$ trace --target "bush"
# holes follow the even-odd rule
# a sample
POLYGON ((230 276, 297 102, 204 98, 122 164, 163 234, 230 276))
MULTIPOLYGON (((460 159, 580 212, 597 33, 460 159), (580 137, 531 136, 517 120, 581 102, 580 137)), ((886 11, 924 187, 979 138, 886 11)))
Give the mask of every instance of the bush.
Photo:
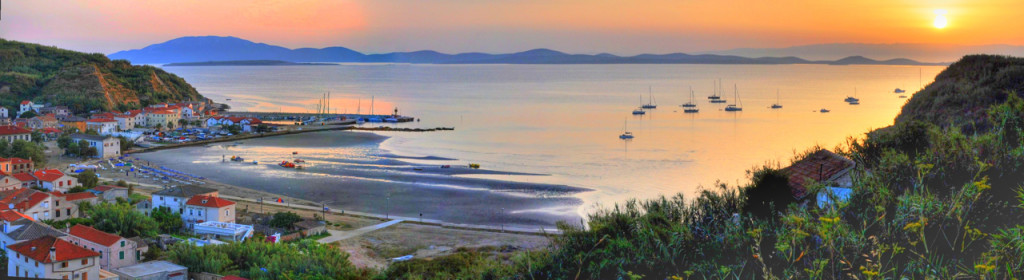
POLYGON ((120 235, 127 238, 139 236, 144 237, 151 237, 156 235, 159 226, 153 218, 149 217, 138 211, 132 206, 128 204, 116 203, 102 203, 91 207, 87 213, 90 218, 95 222, 93 227, 99 230, 120 235))
POLYGON ((251 279, 369 279, 374 277, 375 271, 355 268, 348 260, 348 255, 335 247, 307 239, 296 243, 268 243, 251 241, 231 243, 223 245, 198 247, 187 243, 179 243, 172 246, 165 254, 169 261, 188 267, 190 272, 206 272, 224 275, 236 275, 251 279))
POLYGON ((276 212, 273 216, 268 225, 272 227, 290 229, 294 223, 301 221, 302 219, 298 214, 291 212, 276 212))

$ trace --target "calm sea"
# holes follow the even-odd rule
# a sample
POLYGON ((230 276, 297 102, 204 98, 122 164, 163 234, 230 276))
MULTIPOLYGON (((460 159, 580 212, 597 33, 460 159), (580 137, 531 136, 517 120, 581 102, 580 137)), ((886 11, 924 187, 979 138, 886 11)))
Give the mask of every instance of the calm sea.
MULTIPOLYGON (((576 195, 583 203, 563 211, 585 213, 598 204, 605 206, 632 198, 648 198, 679 193, 692 196, 701 186, 710 186, 719 180, 733 185, 748 181, 746 170, 770 161, 786 165, 794 154, 815 145, 833 147, 872 129, 890 125, 905 101, 892 92, 896 88, 919 89, 919 73, 926 85, 945 67, 785 65, 360 65, 329 66, 168 67, 164 68, 183 77, 207 97, 238 110, 300 112, 312 111, 321 95, 330 91, 332 112, 345 113, 369 113, 371 109, 376 113, 388 113, 398 109, 399 114, 417 117, 422 121, 399 125, 409 127, 455 126, 456 131, 436 133, 379 133, 389 137, 373 149, 404 156, 433 156, 456 159, 445 164, 479 163, 483 168, 514 172, 551 174, 547 176, 479 175, 465 176, 535 183, 561 184, 594 189, 576 195), (707 99, 717 78, 723 82, 725 104, 710 104, 707 99), (658 107, 642 116, 630 115, 633 109, 649 101, 649 88, 658 107), (700 113, 684 114, 680 104, 689 101, 692 86, 700 113), (723 112, 724 105, 735 103, 734 85, 737 89, 743 112, 723 112), (626 142, 618 138, 625 122, 636 138, 626 142), (848 105, 842 99, 856 94, 861 105, 848 105), (783 109, 769 109, 777 97, 783 109), (821 108, 831 109, 831 113, 818 113, 821 108)), ((432 161, 413 159, 413 163, 436 164, 432 161)), ((520 214, 543 209, 519 209, 520 214)))

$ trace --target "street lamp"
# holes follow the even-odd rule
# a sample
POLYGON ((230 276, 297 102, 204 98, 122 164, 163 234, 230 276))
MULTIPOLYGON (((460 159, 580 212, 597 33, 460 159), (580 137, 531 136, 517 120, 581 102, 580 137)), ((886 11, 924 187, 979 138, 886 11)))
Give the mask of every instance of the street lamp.
POLYGON ((505 208, 502 207, 501 210, 501 216, 502 214, 501 220, 501 224, 500 222, 501 228, 501 232, 504 232, 504 228, 505 218, 504 214, 505 212, 505 208))
POLYGON ((386 219, 391 219, 389 218, 390 200, 390 191, 386 196, 386 219))

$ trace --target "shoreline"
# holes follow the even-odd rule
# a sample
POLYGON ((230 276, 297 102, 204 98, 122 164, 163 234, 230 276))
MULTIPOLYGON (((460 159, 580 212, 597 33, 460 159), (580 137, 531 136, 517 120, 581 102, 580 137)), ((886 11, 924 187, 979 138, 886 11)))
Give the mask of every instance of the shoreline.
MULTIPOLYGON (((490 192, 495 192, 499 195, 509 195, 518 192, 527 193, 527 195, 519 195, 518 200, 500 200, 508 207, 523 199, 531 201, 529 193, 543 193, 533 202, 519 205, 523 207, 545 207, 561 205, 577 208, 578 204, 563 204, 575 197, 570 195, 553 201, 545 195, 563 193, 567 194, 594 191, 590 189, 558 185, 549 185, 485 179, 464 178, 452 175, 473 174, 511 174, 531 176, 545 176, 545 174, 520 173, 481 169, 473 169, 462 165, 443 168, 433 165, 423 165, 401 162, 405 157, 391 154, 373 154, 369 156, 382 158, 377 164, 382 165, 368 168, 369 172, 383 172, 385 180, 393 180, 400 185, 411 183, 413 188, 419 190, 412 192, 400 190, 411 186, 399 187, 398 195, 411 196, 411 201, 402 202, 403 197, 393 197, 389 200, 395 200, 390 214, 384 212, 341 210, 343 208, 367 208, 366 203, 375 203, 366 199, 366 186, 374 190, 374 182, 369 183, 351 182, 342 185, 350 185, 360 190, 350 194, 341 189, 328 190, 317 189, 312 185, 299 184, 300 192, 306 196, 329 196, 334 193, 341 196, 354 196, 363 198, 354 204, 350 202, 338 201, 323 203, 330 207, 331 213, 361 218, 379 220, 390 220, 399 219, 431 226, 446 228, 493 232, 509 232, 534 235, 559 234, 555 226, 551 215, 543 213, 526 215, 511 213, 516 208, 508 208, 510 212, 488 213, 503 205, 499 203, 488 211, 486 203, 475 206, 446 202, 449 194, 464 198, 466 194, 484 196, 480 199, 498 199, 490 192), (423 208, 418 210, 424 218, 416 217, 416 213, 404 216, 394 213, 402 213, 401 206, 409 210, 409 205, 418 205, 429 208, 438 203, 455 207, 450 209, 442 208, 442 213, 427 213, 436 210, 423 208), (509 218, 494 219, 505 221, 500 224, 477 224, 472 221, 482 215, 495 215, 510 215, 509 218), (486 189, 452 189, 445 186, 452 184, 479 184, 485 181, 486 189), (452 211, 458 209, 466 209, 470 211, 452 211), (415 195, 426 192, 432 195, 415 195), (476 191, 486 191, 482 195, 476 191), (546 220, 551 222, 537 223, 546 220)), ((261 184, 245 187, 236 183, 239 179, 231 175, 233 168, 244 168, 240 172, 254 172, 274 178, 281 178, 287 182, 298 174, 302 176, 312 174, 317 176, 319 170, 304 169, 299 173, 280 173, 290 171, 271 169, 250 170, 256 167, 228 162, 224 163, 212 163, 207 159, 194 158, 196 152, 213 147, 210 143, 227 142, 243 139, 241 137, 200 143, 190 143, 135 152, 128 156, 155 155, 143 158, 151 166, 159 166, 166 165, 172 168, 185 168, 176 160, 170 162, 165 159, 181 157, 187 161, 198 160, 196 164, 212 164, 211 168, 228 168, 228 170, 206 175, 207 179, 203 186, 218 189, 225 198, 257 203, 262 196, 264 204, 283 206, 295 209, 314 210, 320 209, 322 204, 287 193, 296 191, 293 184, 287 184, 278 191, 271 190, 261 184), (170 150, 191 147, 189 150, 172 155, 170 150), (270 202, 279 197, 283 199, 284 203, 270 202), (226 179, 235 183, 222 183, 220 179, 226 179), (195 147, 207 144, 207 148, 195 147), (221 173, 230 177, 218 177, 221 173)), ((247 139, 258 138, 269 138, 264 141, 285 141, 292 138, 279 139, 295 133, 274 133, 247 137, 247 139)), ((104 173, 105 179, 124 179, 131 183, 149 180, 140 178, 128 177, 123 172, 117 175, 104 173)), ((324 129, 305 129, 301 132, 321 132, 333 130, 349 130, 344 127, 333 127, 324 129)), ((456 160, 437 157, 414 157, 414 159, 425 159, 443 161, 456 160)), ((385 139, 389 136, 370 133, 364 138, 385 139)), ((147 184, 149 188, 158 190, 161 183, 147 184)), ((314 138, 322 135, 303 136, 302 139, 314 138)), ((319 176, 335 176, 330 173, 323 173, 319 176)), ((393 192, 396 187, 384 185, 393 192)), ((317 161, 304 156, 308 154, 303 151, 304 159, 317 161)), ((343 166, 346 162, 332 162, 343 166)), ((200 155, 208 157, 210 153, 206 152, 200 155)), ((273 162, 261 158, 260 162, 273 162)), ((377 209, 384 205, 378 202, 377 209)), ((363 168, 352 172, 363 172, 363 168)), ((577 211, 572 211, 572 215, 578 215, 577 211)), ((339 178, 343 183, 347 178, 339 178)), ((315 167, 318 163, 311 163, 315 167)), ((357 137, 356 141, 362 141, 357 137)), ((244 149, 249 147, 236 148, 244 149)))

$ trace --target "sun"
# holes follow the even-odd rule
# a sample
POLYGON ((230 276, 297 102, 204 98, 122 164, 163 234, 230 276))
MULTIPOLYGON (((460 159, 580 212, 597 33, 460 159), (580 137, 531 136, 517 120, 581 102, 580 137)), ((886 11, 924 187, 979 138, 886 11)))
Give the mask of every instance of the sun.
POLYGON ((934 27, 938 29, 942 29, 946 27, 948 25, 948 21, 946 15, 948 13, 946 10, 942 9, 938 9, 933 12, 936 14, 935 18, 933 22, 934 27))

